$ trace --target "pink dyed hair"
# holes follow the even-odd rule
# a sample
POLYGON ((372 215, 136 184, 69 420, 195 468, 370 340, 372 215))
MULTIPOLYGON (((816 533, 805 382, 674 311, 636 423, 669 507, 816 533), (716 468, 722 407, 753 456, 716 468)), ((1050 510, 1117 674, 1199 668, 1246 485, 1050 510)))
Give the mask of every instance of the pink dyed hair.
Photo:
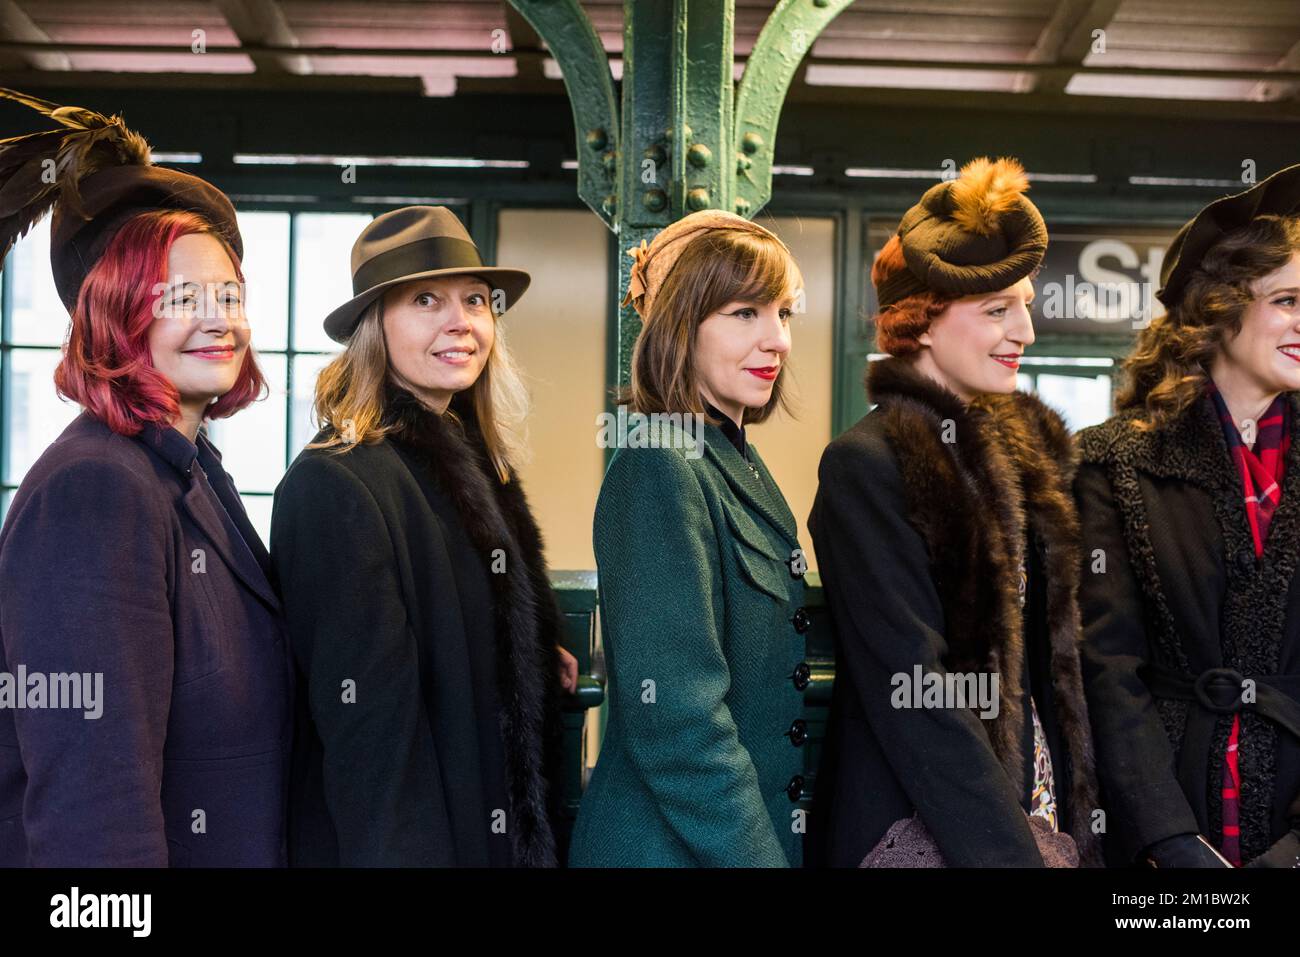
MULTIPOLYGON (((170 248, 180 236, 204 232, 217 238, 226 250, 241 284, 244 279, 239 258, 206 218, 193 212, 160 210, 140 213, 120 228, 86 278, 79 293, 63 356, 53 376, 59 395, 76 402, 119 434, 136 436, 147 421, 170 426, 179 414, 179 393, 173 383, 154 367, 147 336, 154 319, 155 286, 167 280, 170 248)), ((261 396, 267 385, 250 347, 246 352, 234 386, 208 407, 205 418, 227 418, 261 396)))

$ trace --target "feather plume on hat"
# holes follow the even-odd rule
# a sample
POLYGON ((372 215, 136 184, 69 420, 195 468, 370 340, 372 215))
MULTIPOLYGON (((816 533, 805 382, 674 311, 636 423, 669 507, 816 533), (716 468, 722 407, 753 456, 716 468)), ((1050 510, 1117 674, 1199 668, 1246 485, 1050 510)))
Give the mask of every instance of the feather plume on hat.
POLYGON ((121 116, 107 116, 85 108, 59 105, 6 88, 0 88, 0 98, 11 100, 32 108, 60 124, 60 128, 0 140, 0 260, 58 202, 83 219, 91 219, 82 207, 79 183, 91 174, 108 167, 153 164, 149 145, 143 137, 126 127, 121 116))

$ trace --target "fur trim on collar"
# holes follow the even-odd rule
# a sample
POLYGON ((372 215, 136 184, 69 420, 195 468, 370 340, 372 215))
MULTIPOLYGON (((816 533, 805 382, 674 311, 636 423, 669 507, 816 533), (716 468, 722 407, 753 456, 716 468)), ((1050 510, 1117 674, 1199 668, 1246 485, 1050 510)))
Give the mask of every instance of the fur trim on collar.
POLYGON ((1095 761, 1079 659, 1081 621, 1076 597, 1080 560, 1080 532, 1071 486, 1077 459, 1070 433, 1059 415, 1034 396, 1023 393, 980 396, 969 405, 903 359, 890 358, 870 364, 866 378, 868 393, 878 404, 885 432, 898 460, 907 497, 908 519, 927 541, 935 582, 945 609, 946 666, 955 671, 993 671, 1000 675, 1000 712, 990 728, 990 742, 1013 782, 1023 780, 1021 678, 1026 656, 1018 577, 1027 537, 1038 551, 1046 586, 1046 627, 1056 711, 1070 765, 1069 826, 1085 864, 1099 861, 1099 847, 1089 825, 1096 806, 1095 761))
POLYGON ((555 866, 556 846, 547 810, 550 805, 544 763, 555 754, 554 735, 558 720, 558 694, 555 644, 559 641, 559 614, 544 566, 541 538, 515 475, 505 485, 498 480, 484 450, 475 420, 463 405, 459 423, 432 411, 411 393, 390 383, 386 390, 384 424, 390 427, 390 436, 405 445, 434 477, 437 488, 451 499, 471 541, 493 573, 489 575, 494 601, 501 710, 500 727, 506 755, 506 777, 511 804, 509 824, 516 866, 555 866))

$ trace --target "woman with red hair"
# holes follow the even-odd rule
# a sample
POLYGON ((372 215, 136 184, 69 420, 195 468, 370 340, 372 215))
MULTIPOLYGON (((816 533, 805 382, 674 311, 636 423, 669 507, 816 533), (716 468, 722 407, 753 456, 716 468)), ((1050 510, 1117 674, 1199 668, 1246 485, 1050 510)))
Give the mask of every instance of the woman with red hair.
POLYGON ((1016 387, 1020 357, 1035 340, 1030 308, 1048 237, 1040 212, 1024 195, 1028 177, 1016 160, 980 158, 964 166, 959 177, 933 186, 907 214, 873 267, 878 345, 889 357, 870 364, 865 383, 876 408, 827 447, 820 464, 818 492, 809 521, 834 630, 837 673, 808 832, 811 861, 834 866, 1065 866, 1098 861, 1093 827, 1097 808, 1090 729, 1080 673, 1077 592, 1079 532, 1070 486, 1074 456, 1068 431, 1058 414, 1016 387))
MULTIPOLYGON (((0 866, 277 866, 284 863, 283 793, 289 745, 291 684, 278 600, 268 580, 269 559, 213 446, 201 428, 205 419, 229 416, 257 398, 266 387, 251 348, 243 306, 242 245, 233 208, 225 195, 201 179, 150 165, 148 146, 116 118, 64 110, 64 132, 0 141, 0 170, 16 179, 51 160, 59 176, 0 224, 0 256, 52 204, 51 258, 56 286, 73 319, 54 384, 84 410, 29 470, 14 498, 0 534, 0 866)), ((4 92, 48 115, 56 105, 4 92)))

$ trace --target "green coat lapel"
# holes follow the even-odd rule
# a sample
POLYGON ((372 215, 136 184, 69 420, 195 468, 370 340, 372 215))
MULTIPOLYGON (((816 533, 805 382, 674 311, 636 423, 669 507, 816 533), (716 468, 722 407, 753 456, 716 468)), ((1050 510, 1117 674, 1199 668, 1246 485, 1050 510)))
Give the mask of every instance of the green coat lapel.
POLYGON ((798 547, 797 528, 793 515, 756 449, 750 444, 749 450, 759 474, 755 475, 724 433, 715 425, 708 423, 705 427, 705 456, 713 462, 728 484, 742 501, 761 514, 786 538, 792 549, 798 547))

